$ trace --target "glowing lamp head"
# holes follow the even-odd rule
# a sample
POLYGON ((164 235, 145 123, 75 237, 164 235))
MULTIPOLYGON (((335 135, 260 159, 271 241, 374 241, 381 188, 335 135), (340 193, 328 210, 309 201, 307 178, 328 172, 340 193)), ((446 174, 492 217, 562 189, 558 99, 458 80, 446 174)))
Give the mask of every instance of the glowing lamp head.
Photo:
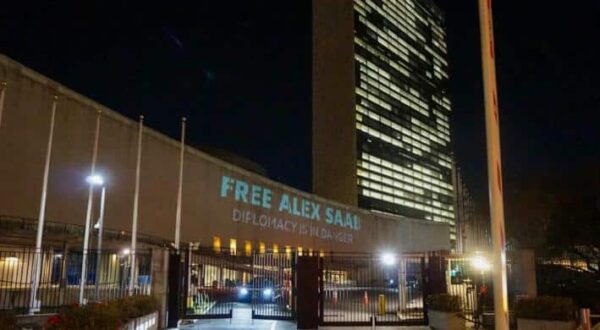
POLYGON ((471 261, 472 266, 476 269, 483 272, 488 271, 491 269, 491 265, 489 261, 487 259, 480 255, 473 257, 471 261))
POLYGON ((91 175, 86 178, 86 182, 91 185, 101 186, 105 183, 104 179, 101 175, 93 174, 95 175, 91 175))
POLYGON ((390 253, 384 253, 381 258, 382 263, 387 266, 392 266, 396 264, 396 257, 394 254, 390 253))
POLYGON ((126 248, 122 250, 121 253, 123 255, 129 255, 130 253, 131 252, 129 248, 126 248))

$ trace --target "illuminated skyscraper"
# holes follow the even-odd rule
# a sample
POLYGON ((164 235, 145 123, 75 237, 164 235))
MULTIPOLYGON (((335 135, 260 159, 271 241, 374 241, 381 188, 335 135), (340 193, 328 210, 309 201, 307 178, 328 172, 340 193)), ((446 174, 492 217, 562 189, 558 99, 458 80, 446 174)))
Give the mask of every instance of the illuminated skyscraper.
POLYGON ((448 93, 448 68, 443 13, 431 0, 313 0, 313 191, 328 198, 374 210, 427 220, 450 223, 451 227, 451 240, 456 241, 455 214, 455 195, 453 186, 449 120, 451 105, 448 93))

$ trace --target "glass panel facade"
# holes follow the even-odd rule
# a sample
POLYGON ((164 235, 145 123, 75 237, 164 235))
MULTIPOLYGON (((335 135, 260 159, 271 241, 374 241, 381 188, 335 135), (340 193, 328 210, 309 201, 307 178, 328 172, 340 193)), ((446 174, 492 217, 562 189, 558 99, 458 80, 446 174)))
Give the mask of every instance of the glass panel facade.
POLYGON ((364 208, 428 220, 449 223, 451 227, 451 238, 455 236, 454 189, 452 182, 452 168, 449 119, 451 108, 448 92, 448 67, 443 14, 429 0, 354 0, 355 52, 355 82, 357 142, 357 180, 359 195, 359 205, 364 208))

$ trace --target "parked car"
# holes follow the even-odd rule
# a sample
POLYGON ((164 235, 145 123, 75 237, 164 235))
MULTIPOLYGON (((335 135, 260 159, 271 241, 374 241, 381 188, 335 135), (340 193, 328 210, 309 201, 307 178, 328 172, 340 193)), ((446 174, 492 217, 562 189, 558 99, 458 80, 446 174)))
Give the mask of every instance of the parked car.
POLYGON ((245 284, 237 287, 237 292, 238 300, 242 302, 250 302, 254 301, 271 303, 274 302, 281 297, 282 291, 280 285, 275 283, 273 279, 265 277, 255 277, 245 284))

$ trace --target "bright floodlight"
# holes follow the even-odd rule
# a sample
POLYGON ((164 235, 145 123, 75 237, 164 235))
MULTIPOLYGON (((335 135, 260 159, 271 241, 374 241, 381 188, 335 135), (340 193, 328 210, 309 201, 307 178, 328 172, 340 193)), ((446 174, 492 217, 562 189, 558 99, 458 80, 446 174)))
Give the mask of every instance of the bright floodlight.
POLYGON ((86 178, 86 180, 89 184, 93 185, 97 185, 100 186, 104 185, 104 178, 100 175, 94 174, 96 175, 91 175, 86 178))
POLYGON ((471 262, 472 266, 478 270, 483 271, 487 271, 491 269, 491 265, 487 259, 486 259, 482 256, 476 256, 472 258, 471 262))
POLYGON ((121 254, 124 255, 129 255, 130 253, 130 249, 128 248, 126 248, 122 250, 121 254))
POLYGON ((384 253, 381 259, 384 265, 389 266, 391 266, 395 264, 396 262, 396 256, 390 253, 384 253))

